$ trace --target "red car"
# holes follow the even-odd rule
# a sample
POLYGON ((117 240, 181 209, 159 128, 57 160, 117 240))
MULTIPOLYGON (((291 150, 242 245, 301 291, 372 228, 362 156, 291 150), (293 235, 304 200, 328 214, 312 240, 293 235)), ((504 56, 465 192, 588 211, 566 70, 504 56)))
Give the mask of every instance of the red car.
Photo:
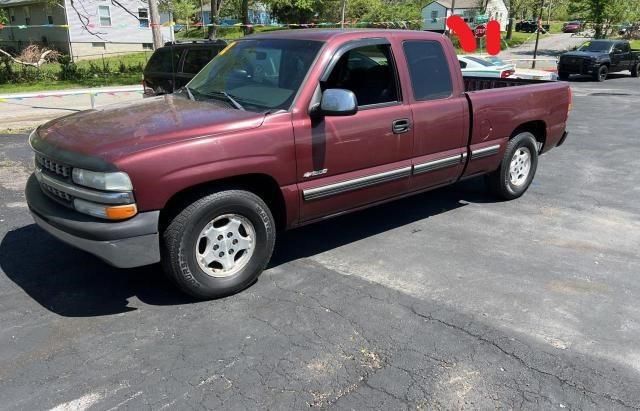
POLYGON ((37 128, 29 138, 36 157, 36 170, 26 186, 27 202, 37 224, 61 240, 89 252, 117 267, 132 267, 160 262, 181 289, 199 298, 213 298, 237 292, 253 283, 270 260, 278 230, 292 228, 477 176, 487 175, 493 192, 505 200, 519 198, 533 181, 540 154, 562 144, 566 137, 566 124, 572 96, 567 82, 462 78, 454 47, 447 38, 434 33, 398 30, 293 30, 259 34, 236 41, 218 54, 180 93, 149 98, 140 102, 91 110, 57 119, 37 128))
POLYGON ((563 32, 566 33, 576 33, 581 31, 582 27, 582 26, 581 22, 575 21, 563 24, 563 32))

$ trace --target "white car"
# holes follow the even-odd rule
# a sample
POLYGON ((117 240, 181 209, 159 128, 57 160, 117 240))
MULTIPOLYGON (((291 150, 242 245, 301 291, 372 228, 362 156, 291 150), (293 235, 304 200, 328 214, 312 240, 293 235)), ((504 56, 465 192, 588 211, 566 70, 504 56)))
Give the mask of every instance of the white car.
POLYGON ((515 72, 510 78, 520 79, 537 80, 557 81, 558 77, 557 73, 541 70, 530 69, 522 68, 517 68, 515 64, 510 64, 496 56, 474 56, 480 58, 481 58, 497 66, 502 68, 507 66, 513 68, 515 72))
POLYGON ((504 65, 498 66, 480 56, 468 55, 460 55, 458 58, 463 76, 476 77, 499 78, 507 78, 513 75, 515 71, 511 65, 504 65))

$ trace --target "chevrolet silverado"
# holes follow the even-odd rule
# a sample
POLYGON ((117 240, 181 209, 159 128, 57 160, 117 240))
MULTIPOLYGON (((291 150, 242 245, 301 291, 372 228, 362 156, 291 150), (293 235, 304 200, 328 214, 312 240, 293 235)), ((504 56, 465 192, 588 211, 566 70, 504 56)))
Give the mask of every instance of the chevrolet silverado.
POLYGON ((33 130, 28 141, 35 152, 35 171, 26 184, 26 198, 36 223, 55 237, 121 268, 159 263, 182 290, 200 299, 214 298, 238 292, 254 282, 270 260, 277 232, 486 174, 489 188, 502 199, 518 199, 528 188, 537 169, 539 155, 563 143, 572 98, 568 83, 501 79, 476 79, 462 76, 454 48, 447 38, 429 32, 367 29, 363 30, 292 30, 253 35, 231 43, 182 89, 175 93, 126 104, 85 111, 51 121, 33 130))

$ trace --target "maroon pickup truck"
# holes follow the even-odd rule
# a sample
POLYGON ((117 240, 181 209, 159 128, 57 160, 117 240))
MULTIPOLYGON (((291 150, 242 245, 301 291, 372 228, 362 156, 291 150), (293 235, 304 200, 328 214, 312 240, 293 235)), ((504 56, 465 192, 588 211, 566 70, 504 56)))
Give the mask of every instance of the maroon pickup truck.
POLYGON ((295 30, 250 36, 232 43, 177 93, 128 104, 86 111, 54 120, 34 130, 29 139, 35 154, 35 171, 25 188, 29 207, 37 224, 59 239, 95 255, 116 267, 132 267, 162 262, 168 275, 186 292, 199 298, 213 298, 238 292, 253 282, 269 262, 278 230, 295 227, 484 174, 494 192, 503 199, 515 199, 525 193, 535 174, 539 155, 563 143, 567 135, 565 128, 572 97, 567 83, 462 78, 454 48, 446 37, 425 32, 384 30, 295 30))

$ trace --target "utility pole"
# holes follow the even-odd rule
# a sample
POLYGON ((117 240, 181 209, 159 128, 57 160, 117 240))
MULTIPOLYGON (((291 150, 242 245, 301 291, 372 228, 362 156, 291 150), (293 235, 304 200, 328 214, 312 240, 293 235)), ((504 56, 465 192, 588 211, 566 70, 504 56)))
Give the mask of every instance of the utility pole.
POLYGON ((161 48, 163 44, 158 7, 158 3, 157 0, 149 0, 149 4, 150 24, 151 25, 154 48, 155 49, 161 48))
MULTIPOLYGON (((449 17, 454 15, 455 13, 455 0, 451 0, 451 8, 450 15, 449 17)), ((445 30, 447 30, 447 28, 446 21, 448 17, 446 15, 445 18, 445 30)), ((449 32, 449 37, 451 37, 451 32, 449 29, 448 34, 449 32)))
POLYGON ((342 0, 342 5, 341 10, 342 8, 341 15, 341 28, 344 28, 345 20, 346 2, 346 0, 342 0))
POLYGON ((537 26, 538 25, 536 33, 536 39, 534 49, 533 61, 532 65, 532 69, 536 69, 536 62, 539 43, 539 39, 541 30, 542 19, 544 6, 544 0, 541 0, 539 16, 538 14, 537 26))

